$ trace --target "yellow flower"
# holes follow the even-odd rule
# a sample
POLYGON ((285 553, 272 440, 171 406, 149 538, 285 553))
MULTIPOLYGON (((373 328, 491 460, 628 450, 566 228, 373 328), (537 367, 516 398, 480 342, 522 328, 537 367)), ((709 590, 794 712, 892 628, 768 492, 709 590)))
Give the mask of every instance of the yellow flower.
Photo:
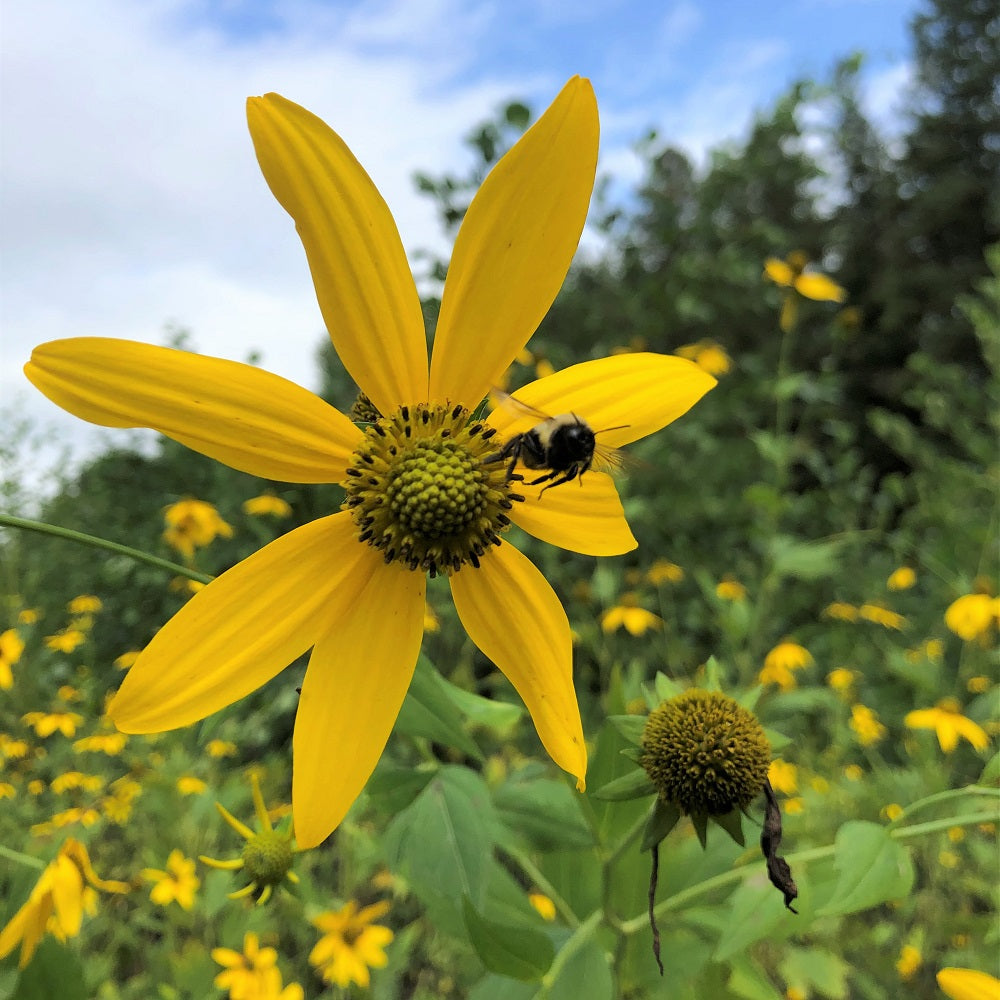
POLYGON ((760 684, 774 683, 784 690, 789 690, 797 685, 793 672, 805 668, 814 662, 810 653, 803 646, 786 639, 771 650, 765 658, 764 665, 758 676, 760 684))
POLYGON ((197 795, 201 794, 206 790, 207 786, 205 781, 193 775, 183 775, 177 779, 176 786, 181 795, 197 795))
POLYGON ((16 790, 14 786, 9 783, 4 782, 0 782, 0 800, 7 798, 13 798, 16 794, 16 790))
POLYGON ((810 260, 803 251, 793 251, 784 261, 777 258, 768 258, 765 263, 765 276, 775 283, 789 290, 784 299, 780 324, 782 330, 787 332, 795 323, 797 316, 797 303, 792 291, 806 298, 817 301, 843 302, 846 298, 846 291, 821 272, 805 270, 810 260))
POLYGON ((192 498, 186 498, 168 506, 164 511, 164 519, 167 526, 163 536, 164 540, 184 557, 190 559, 193 555, 195 549, 209 545, 217 537, 232 538, 233 528, 222 519, 215 507, 208 502, 192 498))
POLYGON ((8 629, 0 634, 0 689, 7 690, 13 687, 13 675, 10 667, 19 661, 24 649, 24 643, 15 629, 8 629))
POLYGON ((19 759, 23 758, 27 755, 30 748, 26 741, 18 739, 13 739, 5 734, 0 734, 0 752, 6 759, 19 759))
POLYGON ((871 603, 865 603, 857 610, 860 617, 889 629, 900 630, 906 625, 906 618, 880 605, 871 603))
POLYGON ((290 516, 292 512, 291 506, 282 498, 268 493, 244 501, 242 508, 245 513, 250 516, 271 516, 279 518, 284 518, 290 516))
POLYGON ((800 797, 793 797, 784 801, 783 806, 784 810, 787 815, 791 815, 800 814, 804 811, 805 805, 804 799, 800 797))
POLYGON ((938 972, 936 977, 939 988, 952 1000, 1000 1000, 1000 980, 986 973, 975 970, 950 967, 938 972))
POLYGON ((206 746, 206 750, 211 757, 218 759, 235 756, 237 749, 236 745, 232 742, 219 739, 214 739, 209 741, 206 746))
POLYGON ((555 373, 554 367, 551 362, 544 358, 540 358, 536 360, 535 369, 536 378, 541 379, 549 376, 555 373))
POLYGON ((844 766, 844 774, 848 781, 860 781, 864 773, 862 768, 854 764, 844 766))
POLYGON ((312 921, 313 925, 324 934, 311 951, 309 959, 323 979, 344 988, 353 983, 366 988, 370 983, 369 969, 384 967, 388 961, 384 949, 393 939, 394 933, 388 928, 372 922, 388 912, 389 904, 383 901, 358 910, 354 900, 350 900, 341 910, 324 912, 312 921))
POLYGON ((75 628, 69 627, 45 638, 45 644, 48 648, 59 652, 70 653, 86 640, 85 633, 75 628))
POLYGON ((913 587, 916 582, 916 573, 910 566, 901 566, 892 572, 887 581, 887 589, 894 591, 905 590, 913 587))
POLYGON ((71 600, 67 606, 68 612, 72 615, 88 615, 101 611, 103 606, 101 600, 97 597, 93 595, 80 595, 71 600))
POLYGON ((654 586, 659 586, 665 583, 678 583, 684 580, 685 574, 682 568, 669 560, 661 559, 654 562, 646 574, 646 580, 654 586))
POLYGON ((110 756, 114 756, 122 752, 128 738, 126 734, 118 732, 95 734, 91 736, 82 738, 74 742, 74 749, 79 752, 100 752, 110 756))
POLYGON ((89 791, 96 791, 102 788, 104 784, 104 779, 98 775, 89 775, 76 771, 69 771, 58 776, 51 782, 50 786, 53 792, 60 794, 65 791, 80 788, 89 791))
POLYGON ((46 738, 57 730, 68 738, 73 737, 78 726, 82 724, 84 720, 79 714, 71 712, 57 712, 47 713, 36 711, 27 713, 22 717, 22 721, 33 727, 37 735, 41 738, 46 738))
POLYGON ((639 636, 652 629, 658 629, 664 624, 660 617, 645 609, 634 605, 634 595, 623 595, 622 604, 614 607, 605 612, 601 619, 602 630, 606 633, 611 633, 623 627, 633 636, 639 636))
POLYGON ((826 679, 828 686, 840 693, 844 693, 848 691, 853 687, 856 677, 856 672, 844 667, 840 667, 835 669, 828 674, 826 679))
POLYGON ((858 609, 854 606, 845 602, 833 602, 825 608, 823 614, 827 617, 837 620, 852 622, 856 621, 858 616, 858 609))
POLYGON ((298 883, 298 876, 291 870, 294 855, 298 850, 292 846, 290 834, 278 832, 274 830, 260 790, 257 770, 251 770, 250 777, 253 800, 260 829, 257 833, 236 818, 217 801, 216 808, 227 824, 243 837, 246 842, 240 857, 223 861, 200 855, 201 862, 215 869, 230 871, 244 870, 251 880, 245 887, 228 895, 232 899, 238 899, 258 892, 258 906, 266 903, 272 894, 274 887, 286 880, 298 883))
POLYGON ((889 803, 880 810, 880 814, 889 821, 892 822, 902 816, 904 811, 902 806, 897 803, 889 803))
POLYGON ((118 669, 123 671, 129 669, 136 661, 141 654, 141 650, 130 650, 118 656, 112 663, 118 669))
POLYGON ((554 921, 556 916, 556 908, 551 898, 544 894, 539 892, 531 892, 528 897, 530 905, 534 908, 545 921, 550 922, 554 921))
POLYGON ((911 980, 919 969, 922 963, 922 956, 920 950, 913 945, 907 944, 902 947, 899 957, 895 963, 897 971, 901 979, 905 982, 911 980))
POLYGON ((101 880, 95 873, 84 845, 71 837, 62 845, 56 857, 44 870, 28 899, 0 933, 0 959, 6 958, 20 942, 21 947, 19 969, 27 965, 46 930, 62 941, 79 933, 84 912, 92 915, 96 910, 96 889, 114 893, 128 892, 128 885, 122 882, 101 880))
POLYGON ((251 931, 244 934, 243 952, 238 952, 231 949, 218 947, 211 950, 212 960, 225 968, 214 978, 214 984, 218 989, 228 990, 231 1000, 260 1000, 277 996, 282 976, 276 966, 278 952, 272 947, 259 948, 259 936, 251 931))
POLYGON ((981 694, 987 692, 991 687, 993 682, 990 677, 982 675, 978 675, 969 679, 966 686, 969 692, 975 694, 981 694))
POLYGON ((988 637, 990 630, 1000 624, 1000 598, 992 597, 986 594, 976 593, 961 596, 949 606, 945 613, 945 623, 950 630, 965 641, 972 641, 981 637, 988 637))
POLYGON ((716 585, 716 594, 720 599, 737 603, 745 601, 747 595, 747 591, 743 584, 730 576, 726 576, 716 585))
POLYGON ((770 763, 768 771, 768 778, 774 790, 787 795, 793 795, 798 791, 797 774, 797 766, 776 758, 770 763))
POLYGON ((853 705, 851 711, 851 719, 849 725, 856 734, 859 742, 862 746, 871 746, 885 737, 887 731, 884 725, 879 721, 876 713, 865 705, 853 705))
POLYGON ((179 849, 175 849, 169 854, 165 870, 146 868, 141 871, 140 876, 144 879, 155 883, 150 893, 150 899, 158 905, 166 906, 175 901, 185 910, 193 909, 195 892, 201 883, 194 873, 195 865, 193 860, 185 858, 179 849))
MULTIPOLYGON (((342 483, 347 494, 345 509, 295 529, 227 571, 192 598, 156 635, 124 680, 109 715, 126 732, 153 732, 188 725, 247 695, 312 647, 295 719, 293 793, 297 842, 316 846, 338 825, 375 767, 403 700, 422 643, 426 572, 448 575, 458 615, 475 645, 506 674, 526 704, 548 754, 584 788, 587 755, 572 677, 570 627, 556 594, 533 564, 500 536, 512 521, 546 542, 591 555, 617 555, 635 548, 613 480, 603 472, 589 470, 578 484, 544 492, 512 482, 498 449, 538 421, 500 406, 481 424, 469 418, 538 325, 566 276, 584 224, 596 169, 599 119, 591 84, 575 77, 486 179, 464 218, 449 266, 429 365, 419 297, 395 225, 379 192, 338 135, 307 111, 274 93, 247 103, 251 134, 266 181, 295 222, 310 264, 322 313, 341 361, 382 418, 362 430, 316 395, 256 367, 149 345, 93 337, 58 341, 36 348, 25 372, 40 391, 73 414, 105 426, 149 426, 215 459, 262 478, 299 483, 342 483), (331 758, 330 732, 346 753, 331 758)), ((675 420, 716 383, 683 358, 643 354, 585 361, 516 391, 518 402, 545 413, 580 413, 612 448, 636 441, 675 420)))
POLYGON ((935 730, 942 752, 949 753, 955 750, 960 736, 964 738, 977 750, 983 750, 989 746, 989 737, 981 727, 960 713, 959 706, 953 699, 945 699, 932 708, 911 711, 904 717, 904 724, 911 729, 931 729, 935 730))
POLYGON ((37 609, 32 609, 22 609, 18 615, 18 623, 20 624, 31 625, 37 623, 40 617, 40 611, 37 609))
POLYGON ((434 609, 429 602, 425 602, 423 628, 425 632, 437 632, 440 627, 440 621, 434 609))
POLYGON ((696 343, 684 345, 675 349, 674 354, 692 361, 711 376, 719 376, 727 374, 731 370, 732 364, 731 359, 722 347, 713 340, 705 339, 696 343))

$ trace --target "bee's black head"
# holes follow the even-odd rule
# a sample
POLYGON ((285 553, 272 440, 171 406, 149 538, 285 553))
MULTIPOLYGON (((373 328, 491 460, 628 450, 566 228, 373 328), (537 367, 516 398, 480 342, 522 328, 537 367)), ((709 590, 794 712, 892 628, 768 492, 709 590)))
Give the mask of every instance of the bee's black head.
POLYGON ((578 420, 573 422, 562 424, 552 434, 549 441, 549 460, 553 468, 568 468, 572 465, 589 465, 594 453, 596 441, 594 431, 586 424, 578 420))

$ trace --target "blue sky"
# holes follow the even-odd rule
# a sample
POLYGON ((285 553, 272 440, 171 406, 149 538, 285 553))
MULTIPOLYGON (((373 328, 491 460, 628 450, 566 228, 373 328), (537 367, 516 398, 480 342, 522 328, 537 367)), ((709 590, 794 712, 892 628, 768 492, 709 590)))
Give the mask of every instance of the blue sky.
POLYGON ((428 246, 446 254, 431 204, 414 193, 412 173, 462 170, 464 136, 504 101, 524 97, 540 110, 575 72, 592 78, 602 113, 601 169, 626 190, 643 175, 634 145, 651 127, 700 162, 711 147, 743 136, 755 112, 768 106, 798 76, 825 77, 840 56, 866 51, 865 96, 871 114, 890 129, 898 120, 900 96, 912 74, 907 28, 918 0, 804 0, 763 3, 601 0, 574 4, 561 0, 331 0, 36 0, 5 6, 0 69, 0 181, 3 329, 0 399, 16 399, 31 418, 77 437, 84 431, 31 390, 20 370, 34 343, 65 336, 99 334, 162 343, 168 322, 192 329, 194 345, 202 352, 239 359, 258 349, 266 367, 309 386, 315 384, 314 349, 323 332, 303 255, 290 221, 272 199, 258 172, 244 121, 245 96, 275 90, 315 111, 343 136, 386 196, 408 251, 428 246))

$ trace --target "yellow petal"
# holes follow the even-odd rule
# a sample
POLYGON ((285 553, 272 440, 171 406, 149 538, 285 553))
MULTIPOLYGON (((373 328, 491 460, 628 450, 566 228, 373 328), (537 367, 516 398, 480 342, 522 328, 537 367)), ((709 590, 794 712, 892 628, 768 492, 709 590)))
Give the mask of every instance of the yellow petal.
POLYGON ((305 676, 295 724, 293 743, 293 802, 295 835, 299 848, 315 848, 339 824, 369 778, 385 746, 413 674, 422 639, 426 576, 395 565, 386 566, 376 550, 363 546, 365 555, 352 578, 350 593, 338 594, 329 610, 328 629, 316 644, 305 676))
POLYGON ((401 405, 427 399, 427 355, 425 331, 418 295, 395 223, 379 191, 342 139, 316 115, 274 93, 247 100, 248 122, 259 164, 272 193, 294 220, 307 256, 322 314, 339 357, 352 377, 384 415, 401 405))
MULTIPOLYGON (((618 447, 639 439, 667 425, 691 408, 717 381, 692 362, 678 357, 647 353, 612 356, 575 365, 532 383, 512 394, 518 400, 553 417, 568 412, 577 414, 597 432, 599 445, 618 447), (620 428, 602 433, 602 428, 620 428)), ((529 429, 539 418, 517 412, 502 404, 488 417, 488 423, 506 437, 529 429)))
POLYGON ((486 395, 539 325, 563 283, 579 241, 587 213, 596 170, 599 130, 596 100, 589 81, 576 76, 568 82, 549 108, 492 170, 473 199, 457 237, 443 293, 431 365, 430 401, 475 405, 486 395))
POLYGON ((579 710, 573 685, 571 636, 568 620, 556 594, 533 564, 513 546, 505 542, 482 558, 480 568, 465 567, 449 579, 458 615, 473 642, 506 675, 528 708, 542 743, 555 763, 578 779, 577 787, 583 791, 587 759, 579 710))
POLYGON ((765 262, 764 270, 767 276, 778 285, 785 286, 790 286, 794 280, 795 274, 793 270, 786 262, 776 258, 768 258, 765 262))
POLYGON ((53 402, 82 419, 107 427, 148 427, 229 466, 264 478, 303 483, 338 482, 342 477, 362 433, 343 415, 307 390, 279 376, 245 364, 135 342, 103 338, 71 338, 37 346, 24 370, 30 381, 53 402))
POLYGON ((78 867, 66 856, 61 854, 54 860, 52 893, 56 920, 62 933, 68 937, 76 936, 79 932, 82 923, 83 909, 83 877, 78 867))
POLYGON ((607 474, 589 471, 578 480, 550 490, 539 498, 540 486, 517 485, 517 489, 525 498, 525 503, 516 503, 510 513, 511 521, 541 540, 568 550, 596 556, 618 555, 636 548, 637 544, 627 524, 615 484, 607 474))
POLYGON ((936 977, 938 986, 952 1000, 1000 1000, 1000 980, 984 972, 970 969, 950 967, 939 971, 936 977))
POLYGON ((124 732, 145 733, 177 728, 195 722, 254 691, 307 650, 329 625, 327 607, 339 592, 353 587, 353 574, 367 547, 356 542, 351 516, 345 511, 313 522, 284 535, 233 567, 191 598, 157 634, 133 665, 108 710, 109 717, 124 732))
POLYGON ((810 299, 820 301, 842 302, 846 300, 847 294, 845 290, 834 282, 827 276, 817 272, 807 272, 800 275, 794 282, 795 289, 803 296, 810 299))

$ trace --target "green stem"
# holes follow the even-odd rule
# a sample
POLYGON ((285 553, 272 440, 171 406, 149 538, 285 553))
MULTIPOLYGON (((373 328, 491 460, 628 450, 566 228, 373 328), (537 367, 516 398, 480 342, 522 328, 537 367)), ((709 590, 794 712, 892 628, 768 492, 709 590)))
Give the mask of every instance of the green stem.
MULTIPOLYGON (((657 905, 654 912, 658 918, 692 899, 729 884, 741 881, 750 869, 756 869, 760 863, 755 859, 727 872, 714 876, 675 894, 657 905)), ((997 821, 997 812, 980 812, 960 815, 888 831, 891 838, 897 840, 905 840, 959 826, 967 826, 997 821)), ((836 849, 834 844, 789 854, 786 860, 793 866, 824 859, 833 856, 836 849)), ((649 915, 644 913, 619 924, 619 932, 629 936, 649 926, 649 915)))
POLYGON ((973 785, 958 789, 951 789, 931 795, 911 804, 905 808, 899 817, 893 822, 892 826, 896 826, 914 813, 931 805, 968 795, 978 795, 1000 799, 1000 789, 973 785))
POLYGON ((570 906, 535 864, 523 853, 517 849, 508 845, 501 850, 530 878, 536 888, 550 898, 557 911, 570 928, 577 929, 580 925, 580 920, 570 906))
POLYGON ((43 534, 121 555, 173 573, 201 583, 210 583, 214 577, 173 562, 152 555, 137 549, 78 531, 12 515, 0 514, 0 527, 11 527, 43 534))
POLYGON ((45 863, 38 859, 25 854, 0 845, 0 856, 4 857, 19 864, 37 869, 42 871, 46 867, 45 863))
POLYGON ((601 924, 603 916, 603 910, 596 910, 580 924, 557 953, 549 969, 542 980, 542 990, 538 997, 544 997, 551 985, 557 981, 562 970, 579 949, 584 946, 601 924))

